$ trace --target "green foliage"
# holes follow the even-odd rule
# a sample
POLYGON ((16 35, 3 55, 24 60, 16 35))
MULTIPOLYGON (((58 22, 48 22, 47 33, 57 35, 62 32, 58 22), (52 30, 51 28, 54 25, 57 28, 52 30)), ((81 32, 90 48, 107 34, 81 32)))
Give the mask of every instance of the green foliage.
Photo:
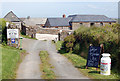
MULTIPOLYGON (((64 54, 64 56, 65 56, 72 62, 74 66, 80 70, 84 75, 89 77, 93 79, 102 79, 103 80, 104 79, 120 79, 120 76, 112 71, 111 73, 112 74, 108 76, 102 75, 100 74, 100 70, 99 68, 96 72, 96 68, 90 67, 88 69, 84 68, 86 67, 86 62, 87 60, 80 56, 75 54, 64 54)), ((100 81, 101 81, 101 80, 100 80, 100 81)))
POLYGON ((7 32, 6 25, 6 21, 4 19, 0 19, 0 34, 3 34, 1 35, 0 35, 1 37, 0 38, 2 38, 2 39, 1 43, 2 41, 4 46, 5 44, 6 46, 7 40, 7 32), (4 41, 5 42, 3 42, 3 41, 4 41))
POLYGON ((33 38, 27 35, 24 35, 24 33, 21 33, 21 37, 24 37, 25 38, 37 40, 36 38, 33 38))
MULTIPOLYGON (((112 62, 113 66, 112 67, 113 69, 120 68, 118 65, 120 62, 120 57, 118 57, 119 51, 118 40, 119 42, 118 35, 118 28, 120 28, 120 24, 115 24, 113 25, 108 25, 101 27, 93 27, 87 28, 89 27, 82 27, 75 31, 74 33, 76 41, 75 40, 74 46, 76 46, 76 44, 81 44, 80 45, 80 48, 86 47, 85 48, 80 50, 81 53, 83 53, 82 55, 80 54, 82 56, 87 58, 87 53, 84 52, 87 47, 88 50, 89 44, 93 44, 95 46, 100 46, 100 44, 104 44, 104 52, 110 53, 111 54, 112 62)), ((116 69, 119 70, 120 72, 120 69, 116 69)), ((75 51, 77 51, 76 49, 75 51)), ((79 49, 78 50, 79 52, 79 49)))
POLYGON ((0 47, 1 50, 2 48, 2 53, 0 53, 0 56, 2 56, 2 79, 15 79, 16 77, 16 72, 17 66, 21 59, 20 58, 21 53, 22 53, 26 52, 24 50, 20 50, 13 47, 5 46, 1 46, 3 47, 0 47))
POLYGON ((77 43, 77 45, 76 43, 73 49, 74 53, 79 54, 80 52, 80 44, 77 43))
POLYGON ((67 36, 64 41, 63 45, 64 49, 67 49, 65 50, 70 51, 70 48, 74 48, 73 51, 73 53, 78 54, 85 58, 87 58, 89 46, 91 44, 93 44, 93 46, 100 46, 100 44, 104 44, 104 52, 109 53, 111 54, 112 64, 112 66, 113 64, 112 69, 116 70, 116 72, 120 71, 120 56, 119 52, 120 54, 119 47, 119 40, 118 36, 119 34, 120 24, 115 24, 113 25, 109 25, 98 27, 81 27, 75 31, 74 30, 74 34, 71 36, 67 36))
POLYGON ((75 40, 74 35, 72 34, 68 36, 64 39, 64 42, 66 49, 67 52, 71 52, 73 48, 75 40))
MULTIPOLYGON (((84 58, 83 57, 81 54, 83 53, 80 54, 80 55, 68 53, 64 53, 63 55, 69 59, 73 64, 76 68, 78 68, 79 71, 86 76, 87 76, 93 79, 102 79, 100 80, 107 79, 120 79, 119 77, 120 77, 117 73, 116 74, 114 70, 113 69, 110 76, 105 76, 100 74, 100 70, 99 67, 97 71, 96 72, 96 68, 92 67, 87 68, 89 69, 84 68, 86 67, 86 62, 88 61, 84 58)), ((56 42, 56 47, 59 48, 58 51, 62 46, 60 45, 64 42, 60 41, 57 41, 59 42, 56 42)), ((85 49, 85 46, 80 46, 80 47, 84 47, 79 49, 83 51, 85 51, 85 54, 89 53, 87 52, 89 51, 85 49)), ((79 43, 78 45, 77 43, 77 47, 76 45, 75 47, 79 48, 79 43)))

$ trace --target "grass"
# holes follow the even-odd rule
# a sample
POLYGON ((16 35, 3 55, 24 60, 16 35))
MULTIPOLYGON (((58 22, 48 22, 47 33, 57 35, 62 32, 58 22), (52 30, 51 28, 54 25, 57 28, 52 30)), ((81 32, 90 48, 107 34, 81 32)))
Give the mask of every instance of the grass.
POLYGON ((47 51, 40 51, 40 56, 42 63, 40 69, 41 67, 42 74, 42 78, 45 79, 55 79, 55 76, 56 78, 54 71, 53 73, 52 68, 55 68, 50 64, 49 63, 49 55, 47 51))
POLYGON ((21 37, 31 39, 38 40, 35 38, 30 37, 27 35, 22 35, 21 33, 21 37))
POLYGON ((56 41, 58 42, 54 44, 56 44, 56 49, 59 50, 61 49, 63 41, 56 41))
POLYGON ((1 50, 2 48, 2 53, 0 53, 0 54, 2 57, 2 79, 15 79, 16 77, 16 71, 20 62, 22 61, 22 59, 25 55, 25 50, 20 50, 13 47, 5 46, 1 46, 3 47, 0 47, 1 50))
MULTIPOLYGON (((100 74, 100 70, 99 67, 97 71, 96 72, 96 68, 90 67, 87 69, 85 69, 86 65, 86 62, 87 60, 79 55, 75 54, 67 53, 62 54, 69 59, 73 64, 76 68, 78 68, 79 71, 84 75, 92 79, 120 79, 120 76, 119 75, 114 73, 115 72, 111 72, 111 75, 107 76, 103 75, 100 74)), ((56 47, 58 51, 61 47, 62 43, 62 41, 61 43, 60 41, 56 43, 56 47)))

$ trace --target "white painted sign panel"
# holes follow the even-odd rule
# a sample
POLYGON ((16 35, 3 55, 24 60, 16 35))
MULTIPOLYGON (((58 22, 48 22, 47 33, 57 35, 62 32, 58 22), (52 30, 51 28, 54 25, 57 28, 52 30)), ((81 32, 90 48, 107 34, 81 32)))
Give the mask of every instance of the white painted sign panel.
POLYGON ((18 29, 7 29, 7 38, 19 38, 19 33, 18 29))

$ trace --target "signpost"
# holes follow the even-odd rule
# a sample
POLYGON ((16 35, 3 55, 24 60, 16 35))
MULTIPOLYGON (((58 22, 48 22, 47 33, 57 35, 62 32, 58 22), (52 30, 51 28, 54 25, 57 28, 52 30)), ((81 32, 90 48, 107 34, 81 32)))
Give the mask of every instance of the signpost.
POLYGON ((22 41, 23 37, 20 37, 20 50, 22 50, 22 41))
POLYGON ((18 40, 19 42, 19 30, 17 29, 7 29, 7 40, 9 45, 12 46, 16 47, 16 48, 20 47, 17 45, 19 44, 18 40))
POLYGON ((99 61, 100 55, 100 53, 101 47, 91 46, 89 48, 88 57, 87 61, 86 68, 90 67, 94 67, 98 68, 99 61))
POLYGON ((15 43, 15 39, 13 38, 11 38, 11 43, 14 44, 15 43))

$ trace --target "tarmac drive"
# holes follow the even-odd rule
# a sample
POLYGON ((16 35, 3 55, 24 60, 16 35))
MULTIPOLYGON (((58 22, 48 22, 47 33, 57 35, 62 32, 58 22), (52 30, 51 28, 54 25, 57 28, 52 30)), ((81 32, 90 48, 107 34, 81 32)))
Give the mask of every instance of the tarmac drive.
POLYGON ((48 51, 50 59, 50 65, 51 63, 54 67, 53 70, 55 73, 57 77, 55 78, 58 79, 90 79, 86 77, 81 74, 78 70, 78 69, 73 66, 72 63, 69 62, 68 59, 58 53, 57 52, 56 48, 54 44, 53 45, 49 39, 48 41, 36 40, 28 39, 24 38, 23 41, 22 46, 23 44, 23 49, 24 49, 30 54, 26 55, 26 57, 25 58, 20 65, 17 72, 17 76, 16 79, 41 79, 42 72, 41 74, 40 69, 40 65, 41 63, 39 53, 41 50, 45 50, 48 51))

